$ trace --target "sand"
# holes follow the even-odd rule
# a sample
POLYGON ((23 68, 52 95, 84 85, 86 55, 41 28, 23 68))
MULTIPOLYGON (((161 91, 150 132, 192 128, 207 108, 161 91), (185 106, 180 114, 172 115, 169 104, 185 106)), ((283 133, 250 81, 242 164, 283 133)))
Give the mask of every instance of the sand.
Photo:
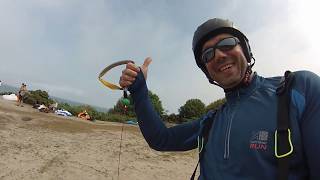
POLYGON ((0 96, 0 180, 24 179, 41 180, 47 179, 50 180, 107 180, 170 180, 189 179, 193 171, 198 159, 197 150, 185 152, 158 152, 151 149, 144 140, 138 127, 131 125, 124 125, 119 123, 105 122, 100 121, 90 122, 74 117, 64 117, 49 113, 43 113, 27 105, 20 107, 16 106, 14 102, 4 100, 0 96), (120 165, 119 160, 121 133, 122 131, 122 146, 120 160, 120 165), (119 177, 118 174, 118 164, 119 166, 119 177))

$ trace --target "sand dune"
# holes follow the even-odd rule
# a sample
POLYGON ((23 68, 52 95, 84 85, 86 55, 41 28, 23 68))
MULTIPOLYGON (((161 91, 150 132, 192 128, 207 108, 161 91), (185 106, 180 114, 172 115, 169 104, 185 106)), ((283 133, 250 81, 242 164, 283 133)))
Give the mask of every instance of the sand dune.
POLYGON ((121 159, 120 166, 118 162, 120 147, 120 141, 122 124, 107 122, 89 122, 73 117, 61 117, 56 115, 39 112, 29 106, 18 107, 12 102, 0 99, 0 180, 23 179, 41 180, 45 179, 54 180, 58 179, 75 180, 87 180, 91 179, 96 180, 100 179, 121 180, 129 179, 132 180, 156 180, 189 179, 192 172, 197 161, 197 155, 196 150, 182 153, 167 153, 157 152, 149 148, 137 127, 129 125, 123 125, 121 159), (118 174, 118 164, 119 166, 119 177, 118 174))

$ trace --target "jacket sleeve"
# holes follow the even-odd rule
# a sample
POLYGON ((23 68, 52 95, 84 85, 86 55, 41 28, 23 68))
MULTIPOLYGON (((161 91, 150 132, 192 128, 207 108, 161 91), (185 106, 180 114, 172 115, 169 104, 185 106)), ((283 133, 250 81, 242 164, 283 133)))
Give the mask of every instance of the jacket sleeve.
POLYGON ((310 179, 319 179, 320 175, 319 166, 320 168, 320 155, 319 157, 320 149, 320 136, 319 132, 320 128, 320 77, 315 74, 311 72, 305 71, 301 71, 302 76, 299 76, 297 80, 302 83, 299 86, 304 94, 305 100, 305 108, 302 117, 301 129, 302 133, 302 140, 307 161, 310 175, 310 179))
POLYGON ((197 147, 197 137, 200 126, 200 120, 198 120, 168 128, 166 127, 160 117, 154 109, 149 98, 148 93, 147 85, 142 72, 140 71, 137 76, 135 82, 128 88, 133 98, 136 113, 140 129, 145 139, 151 148, 160 151, 182 151, 189 150, 193 149, 197 147))

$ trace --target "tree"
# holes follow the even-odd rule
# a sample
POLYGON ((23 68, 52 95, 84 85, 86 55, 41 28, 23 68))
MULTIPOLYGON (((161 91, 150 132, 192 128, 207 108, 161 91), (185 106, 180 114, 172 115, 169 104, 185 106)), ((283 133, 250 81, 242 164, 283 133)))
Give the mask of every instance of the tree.
POLYGON ((206 108, 206 112, 210 111, 211 110, 215 110, 219 108, 225 103, 226 103, 226 98, 221 98, 223 99, 219 99, 209 104, 206 108))
POLYGON ((161 102, 159 97, 154 93, 152 93, 149 89, 148 94, 148 95, 155 110, 160 116, 164 114, 164 109, 162 105, 162 102, 161 102))
POLYGON ((113 108, 109 110, 109 113, 114 114, 119 114, 126 115, 131 117, 135 117, 136 116, 134 110, 133 100, 130 94, 128 98, 130 102, 130 103, 125 109, 125 107, 121 101, 122 98, 119 99, 116 104, 113 108))
POLYGON ((29 91, 29 93, 27 93, 27 95, 24 101, 25 103, 30 104, 32 105, 37 103, 38 104, 43 104, 47 106, 54 103, 54 101, 53 100, 49 98, 49 94, 45 91, 40 90, 37 90, 33 91, 29 91))
POLYGON ((171 113, 173 114, 166 115, 168 114, 163 115, 162 118, 163 120, 170 123, 174 123, 179 124, 183 122, 183 119, 177 114, 171 113))
MULTIPOLYGON (((116 114, 125 114, 131 117, 135 117, 136 116, 135 114, 133 100, 131 96, 130 94, 128 97, 130 103, 127 107, 126 112, 124 106, 121 101, 121 97, 117 102, 116 104, 109 112, 109 113, 116 114)), ((148 95, 155 110, 160 116, 164 114, 164 109, 161 102, 159 96, 154 93, 152 93, 149 89, 148 94, 148 95)))
POLYGON ((191 100, 187 100, 185 104, 178 109, 180 117, 184 118, 185 119, 193 119, 198 118, 205 113, 205 105, 201 100, 197 99, 189 99, 191 100))

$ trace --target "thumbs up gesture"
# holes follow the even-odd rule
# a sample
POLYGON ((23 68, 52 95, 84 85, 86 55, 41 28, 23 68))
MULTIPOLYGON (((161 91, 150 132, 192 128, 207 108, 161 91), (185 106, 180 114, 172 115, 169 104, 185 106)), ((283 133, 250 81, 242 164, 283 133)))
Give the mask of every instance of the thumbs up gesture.
POLYGON ((141 68, 141 70, 143 74, 145 79, 147 79, 148 67, 152 61, 153 60, 149 57, 147 57, 144 61, 143 65, 140 67, 140 68, 135 65, 136 64, 130 63, 127 64, 125 69, 122 71, 122 75, 121 75, 119 83, 122 88, 127 87, 131 85, 135 80, 135 79, 139 72, 141 68))

